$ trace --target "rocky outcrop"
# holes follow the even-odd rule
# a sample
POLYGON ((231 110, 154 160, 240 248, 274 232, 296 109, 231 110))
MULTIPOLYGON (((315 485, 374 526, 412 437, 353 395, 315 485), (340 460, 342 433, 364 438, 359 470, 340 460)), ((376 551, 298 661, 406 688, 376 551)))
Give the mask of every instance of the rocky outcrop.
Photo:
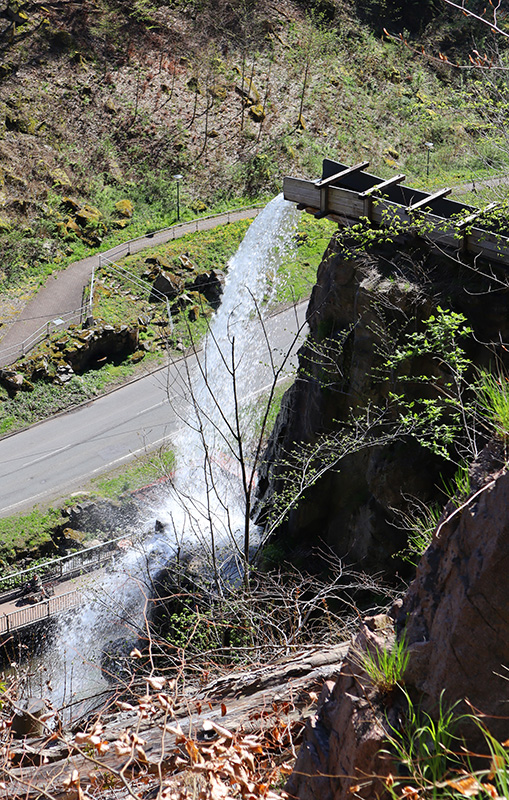
MULTIPOLYGON (((139 344, 139 326, 135 324, 98 324, 93 327, 87 328, 72 326, 58 337, 45 340, 39 347, 36 355, 27 357, 18 363, 24 375, 14 374, 14 380, 10 379, 9 390, 13 393, 19 390, 31 388, 30 381, 41 380, 50 380, 60 385, 71 379, 74 373, 80 374, 109 360, 120 361, 136 352, 139 344)), ((7 386, 7 379, 11 373, 7 370, 2 370, 0 380, 7 386)))
MULTIPOLYGON (((410 654, 406 680, 418 692, 423 708, 434 715, 441 700, 448 707, 458 703, 457 713, 472 713, 472 708, 485 715, 483 722, 500 740, 507 739, 509 731, 508 707, 509 699, 509 586, 507 580, 509 565, 509 473, 503 472, 490 477, 482 488, 478 489, 462 507, 452 510, 438 527, 433 541, 418 566, 416 577, 405 597, 398 618, 398 626, 408 645, 410 654)), ((479 729, 475 727, 466 733, 479 739, 479 729)))
POLYGON ((316 714, 308 719, 301 748, 291 776, 285 788, 290 796, 304 800, 346 800, 351 797, 354 785, 356 796, 371 798, 383 794, 382 778, 390 772, 390 762, 383 750, 391 724, 395 724, 400 709, 395 702, 386 716, 386 700, 372 684, 362 666, 362 654, 389 647, 393 640, 391 620, 383 614, 366 620, 342 664, 340 675, 336 682, 328 681, 323 685, 316 714))
MULTIPOLYGON (((441 307, 462 314, 475 334, 462 342, 469 358, 477 365, 487 364, 494 355, 479 342, 499 342, 508 340, 507 289, 490 298, 490 314, 486 314, 486 294, 491 286, 488 278, 441 256, 422 240, 408 235, 388 244, 358 252, 334 238, 323 256, 307 313, 310 334, 299 354, 299 372, 296 382, 284 397, 259 476, 257 519, 262 522, 271 516, 274 496, 288 489, 288 463, 292 453, 307 445, 312 446, 326 436, 340 440, 339 434, 362 409, 383 409, 385 422, 379 429, 381 443, 361 439, 355 448, 311 486, 277 530, 278 541, 289 548, 308 547, 320 540, 334 549, 339 556, 366 569, 393 572, 402 568, 395 556, 406 544, 398 514, 407 510, 411 497, 428 504, 445 500, 440 484, 451 475, 456 467, 409 437, 389 434, 386 424, 399 418, 396 407, 392 419, 388 413, 390 393, 409 392, 410 381, 403 384, 398 375, 384 366, 389 356, 400 346, 405 335, 423 330, 423 323, 441 307)), ((424 354, 407 366, 407 375, 434 374, 438 380, 448 379, 436 362, 424 354)), ((428 397, 438 396, 430 384, 428 397)), ((502 361, 508 354, 499 348, 502 361)))
MULTIPOLYGON (((485 477, 484 482, 460 508, 450 508, 437 528, 434 539, 418 566, 416 577, 403 599, 393 609, 398 636, 404 638, 410 656, 403 677, 406 692, 421 711, 436 719, 440 709, 452 709, 461 718, 457 733, 465 737, 468 748, 477 753, 487 750, 486 741, 472 717, 473 712, 482 715, 482 722, 500 742, 508 739, 509 731, 507 708, 509 697, 509 587, 506 579, 509 562, 509 472, 500 471, 485 477)), ((355 793, 367 797, 379 796, 382 788, 377 780, 395 769, 386 761, 387 737, 405 717, 405 699, 401 693, 385 699, 362 670, 363 654, 391 645, 392 619, 380 616, 366 620, 342 667, 337 683, 325 685, 317 713, 308 721, 303 744, 287 788, 291 796, 304 800, 344 800, 351 795, 352 784, 361 784, 355 793), (380 630, 385 618, 386 630, 380 630)))

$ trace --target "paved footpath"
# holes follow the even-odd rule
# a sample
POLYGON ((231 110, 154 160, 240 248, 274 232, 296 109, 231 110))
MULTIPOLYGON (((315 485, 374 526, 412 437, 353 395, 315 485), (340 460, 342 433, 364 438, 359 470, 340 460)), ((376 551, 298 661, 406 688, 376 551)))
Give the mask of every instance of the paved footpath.
POLYGON ((112 260, 153 247, 194 232, 209 230, 221 225, 255 217, 262 210, 261 206, 230 211, 173 226, 121 244, 101 253, 73 263, 65 269, 50 276, 40 291, 22 310, 0 341, 0 367, 13 363, 22 353, 22 344, 50 321, 62 317, 82 307, 83 292, 92 275, 92 270, 99 266, 100 255, 112 260))

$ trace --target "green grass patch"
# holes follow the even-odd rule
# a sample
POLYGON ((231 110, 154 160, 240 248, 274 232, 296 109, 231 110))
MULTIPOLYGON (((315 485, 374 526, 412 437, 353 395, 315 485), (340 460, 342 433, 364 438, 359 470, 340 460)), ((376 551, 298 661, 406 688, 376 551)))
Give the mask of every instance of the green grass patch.
MULTIPOLYGON (((3 567, 16 565, 20 558, 26 559, 39 558, 46 553, 50 553, 53 549, 53 543, 52 536, 54 529, 63 523, 64 519, 59 509, 51 508, 45 510, 33 509, 29 514, 17 515, 0 519, 0 563, 3 567)), ((20 564, 18 568, 24 568, 20 564)))
POLYGON ((317 270, 329 241, 337 229, 337 224, 325 219, 317 220, 311 215, 302 213, 299 218, 295 236, 297 247, 283 262, 279 267, 277 279, 277 301, 282 302, 297 302, 309 296, 316 281, 317 270))
POLYGON ((94 478, 90 484, 90 489, 94 497, 115 500, 120 500, 124 494, 134 492, 171 475, 175 467, 175 455, 172 450, 161 449, 154 453, 148 453, 129 464, 105 475, 94 478))

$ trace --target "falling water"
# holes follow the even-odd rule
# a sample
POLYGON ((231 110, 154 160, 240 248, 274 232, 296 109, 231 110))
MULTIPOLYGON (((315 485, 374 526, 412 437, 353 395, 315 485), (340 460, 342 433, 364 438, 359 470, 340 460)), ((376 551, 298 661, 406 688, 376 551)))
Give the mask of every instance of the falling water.
MULTIPOLYGON (((252 223, 236 254, 229 263, 221 306, 212 320, 203 350, 192 363, 183 360, 177 385, 172 387, 173 397, 178 399, 182 430, 171 443, 176 452, 177 470, 174 486, 162 506, 154 510, 154 518, 160 519, 159 531, 144 538, 142 552, 130 550, 112 572, 98 577, 91 588, 89 599, 60 634, 50 661, 58 665, 59 676, 55 676, 55 705, 61 705, 77 697, 90 696, 106 687, 100 670, 101 652, 107 641, 135 639, 142 623, 148 586, 147 574, 170 560, 176 549, 193 543, 206 553, 210 553, 210 535, 222 556, 227 546, 231 549, 243 522, 243 507, 235 445, 229 428, 239 412, 244 419, 248 418, 242 409, 274 377, 265 343, 267 330, 263 318, 273 298, 277 268, 290 248, 296 219, 296 209, 280 195, 271 201, 252 223)), ((146 524, 153 530, 153 520, 146 524)))

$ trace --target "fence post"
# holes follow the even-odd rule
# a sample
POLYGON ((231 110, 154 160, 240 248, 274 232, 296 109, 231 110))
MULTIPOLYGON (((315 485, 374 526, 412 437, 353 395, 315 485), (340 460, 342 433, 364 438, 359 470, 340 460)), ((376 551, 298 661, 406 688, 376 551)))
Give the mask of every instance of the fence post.
POLYGON ((8 633, 10 632, 9 617, 9 616, 6 612, 4 615, 6 622, 6 632, 8 633))

